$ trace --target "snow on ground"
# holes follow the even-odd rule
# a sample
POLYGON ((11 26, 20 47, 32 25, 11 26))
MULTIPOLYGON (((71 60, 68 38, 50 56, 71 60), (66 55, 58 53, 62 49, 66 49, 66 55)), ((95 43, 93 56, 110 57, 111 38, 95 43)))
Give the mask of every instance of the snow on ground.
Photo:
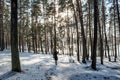
POLYGON ((116 62, 108 62, 108 61, 106 58, 104 65, 100 65, 100 63, 97 64, 98 69, 99 70, 95 71, 90 68, 90 61, 86 64, 78 63, 75 59, 75 63, 70 63, 69 60, 69 56, 65 55, 59 55, 58 65, 56 66, 54 65, 54 61, 52 55, 48 55, 27 53, 20 53, 21 64, 23 72, 21 73, 19 73, 11 72, 11 56, 10 51, 6 51, 8 50, 1 52, 0 53, 0 80, 120 80, 120 59, 116 62))

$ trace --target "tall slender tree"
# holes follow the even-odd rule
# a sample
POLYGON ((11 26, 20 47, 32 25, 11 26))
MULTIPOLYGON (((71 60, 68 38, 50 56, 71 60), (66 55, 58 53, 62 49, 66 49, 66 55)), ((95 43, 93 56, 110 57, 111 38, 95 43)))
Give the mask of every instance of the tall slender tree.
POLYGON ((5 47, 4 42, 4 34, 3 21, 3 14, 4 2, 3 0, 0 0, 0 51, 3 51, 5 47))
POLYGON ((76 0, 77 4, 78 14, 79 12, 79 18, 81 26, 81 32, 83 45, 83 55, 82 62, 85 63, 86 63, 86 57, 87 53, 86 40, 84 31, 83 18, 82 7, 81 0, 80 1, 79 3, 79 0, 76 0))
POLYGON ((76 14, 75 7, 72 1, 71 0, 72 4, 71 2, 73 8, 74 14, 75 23, 77 35, 77 60, 79 63, 80 60, 80 58, 79 53, 80 55, 79 50, 79 45, 80 47, 79 42, 79 35, 78 24, 77 15, 76 14))
MULTIPOLYGON (((103 37, 101 29, 102 31, 101 27, 102 28, 100 24, 100 20, 98 16, 98 22, 99 32, 99 36, 100 40, 99 38, 100 46, 100 52, 101 64, 103 64, 103 57, 104 53, 103 46, 103 37)), ((102 0, 102 10, 103 12, 104 4, 104 0, 102 0)), ((98 12, 99 12, 99 11, 98 10, 98 12)), ((98 15, 99 17, 99 14, 98 15)), ((103 25, 102 24, 102 26, 103 26, 103 25)))
POLYGON ((17 14, 17 7, 18 9, 17 2, 19 1, 15 0, 11 0, 11 46, 12 60, 12 71, 21 72, 21 68, 19 56, 18 47, 18 28, 17 23, 18 19, 17 16, 18 12, 17 14))
POLYGON ((54 0, 54 52, 56 52, 56 42, 57 44, 56 39, 56 17, 55 19, 56 11, 56 3, 55 5, 56 1, 57 0, 54 0))
MULTIPOLYGON (((106 22, 106 17, 105 17, 105 6, 104 6, 104 1, 102 1, 102 26, 104 28, 104 36, 105 36, 105 54, 106 54, 106 48, 108 50, 108 57, 110 62, 111 61, 110 54, 109 54, 109 44, 108 44, 108 37, 107 37, 106 25, 105 25, 105 22, 106 22)), ((102 31, 102 34, 103 34, 103 31, 102 31)), ((102 29, 103 30, 103 29, 102 29)))
POLYGON ((119 11, 119 7, 118 3, 119 5, 118 0, 116 0, 116 4, 117 10, 118 21, 119 29, 119 34, 120 32, 120 16, 119 13, 120 15, 119 11))
POLYGON ((115 24, 116 18, 115 20, 116 16, 115 14, 116 10, 115 0, 113 1, 114 11, 114 42, 115 46, 114 44, 115 48, 115 54, 114 61, 116 62, 117 55, 117 51, 116 42, 116 22, 115 24))
POLYGON ((89 33, 89 37, 91 50, 91 57, 92 55, 92 41, 91 28, 91 2, 92 1, 88 0, 88 17, 89 15, 88 20, 89 33))
POLYGON ((98 25, 97 27, 98 17, 98 0, 94 0, 94 39, 93 46, 92 50, 93 48, 92 52, 93 50, 92 54, 93 52, 92 59, 92 64, 91 65, 92 69, 95 69, 96 71, 96 56, 97 42, 97 29, 98 25))

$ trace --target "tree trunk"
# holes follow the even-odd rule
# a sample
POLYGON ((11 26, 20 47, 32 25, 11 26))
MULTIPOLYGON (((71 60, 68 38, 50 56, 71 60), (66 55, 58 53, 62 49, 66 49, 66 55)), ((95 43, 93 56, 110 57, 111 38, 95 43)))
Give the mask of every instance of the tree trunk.
POLYGON ((100 20, 98 19, 99 32, 99 36, 100 40, 99 38, 100 44, 100 52, 101 64, 103 64, 103 57, 104 53, 103 48, 103 37, 101 33, 101 29, 100 20))
POLYGON ((88 20, 89 33, 90 44, 91 52, 90 50, 91 54, 91 60, 92 58, 92 42, 91 29, 91 7, 90 2, 91 4, 90 0, 88 0, 88 9, 89 7, 88 12, 88 17, 89 15, 88 20))
POLYGON ((119 29, 119 35, 120 33, 120 20, 119 9, 118 0, 116 0, 116 4, 117 10, 118 21, 119 29))
POLYGON ((3 21, 3 14, 4 2, 3 0, 0 0, 0 51, 3 51, 5 47, 4 38, 4 34, 3 21))
POLYGON ((34 23, 33 19, 34 20, 32 15, 32 29, 31 27, 32 35, 32 48, 35 54, 35 38, 34 27, 34 23))
POLYGON ((114 56, 114 42, 113 38, 114 38, 112 34, 112 56, 114 56))
POLYGON ((94 0, 94 37, 93 48, 92 52, 93 50, 92 54, 93 52, 92 59, 92 64, 91 65, 92 69, 96 70, 96 56, 97 42, 97 29, 98 25, 97 27, 98 17, 98 0, 94 0))
POLYGON ((52 34, 53 28, 51 28, 50 31, 50 41, 51 47, 50 45, 51 49, 51 55, 53 51, 53 38, 52 40, 53 36, 52 34))
POLYGON ((18 36, 17 23, 18 20, 17 15, 17 0, 11 0, 11 46, 12 60, 12 71, 21 72, 20 59, 19 58, 18 45, 18 36))
POLYGON ((77 59, 78 63, 80 60, 79 53, 80 55, 79 50, 79 35, 78 26, 78 22, 75 9, 73 2, 72 1, 72 6, 74 11, 74 15, 76 28, 77 36, 77 59))
POLYGON ((115 0, 113 1, 114 9, 114 39, 115 45, 114 44, 115 47, 115 51, 114 60, 116 63, 117 54, 116 41, 116 30, 115 17, 116 17, 115 14, 116 7, 115 2, 115 0))
MULTIPOLYGON (((56 39, 56 20, 55 16, 56 12, 55 14, 56 10, 56 7, 54 2, 54 52, 56 52, 56 42, 57 44, 56 39)), ((55 0, 53 1, 56 2, 55 0)))
POLYGON ((82 62, 85 63, 86 63, 86 59, 87 51, 86 42, 84 30, 83 19, 82 9, 81 0, 79 4, 79 0, 76 0, 77 4, 78 14, 79 12, 79 18, 81 26, 81 32, 82 36, 83 48, 83 53, 82 62))
POLYGON ((104 28, 105 41, 105 55, 106 53, 106 48, 108 51, 108 55, 109 61, 111 61, 109 53, 109 48, 107 36, 106 32, 106 28, 105 21, 106 23, 105 17, 105 13, 104 4, 104 0, 103 3, 102 8, 103 6, 102 11, 102 24, 104 28))
POLYGON ((45 25, 45 51, 46 55, 48 50, 47 49, 48 46, 47 41, 47 27, 45 25))

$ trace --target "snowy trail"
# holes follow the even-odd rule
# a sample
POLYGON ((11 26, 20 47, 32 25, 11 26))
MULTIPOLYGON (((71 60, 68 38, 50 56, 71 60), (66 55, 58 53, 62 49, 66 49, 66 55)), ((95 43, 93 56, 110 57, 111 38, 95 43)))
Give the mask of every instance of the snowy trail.
POLYGON ((69 56, 65 55, 59 55, 58 65, 56 66, 55 67, 54 61, 52 55, 35 54, 29 53, 20 53, 20 55, 22 70, 25 72, 21 73, 15 73, 11 75, 8 76, 8 74, 11 69, 11 58, 10 51, 3 51, 5 52, 0 52, 0 80, 120 80, 120 64, 119 60, 117 63, 107 62, 109 61, 105 60, 105 65, 103 65, 97 64, 98 70, 98 71, 91 70, 90 66, 90 62, 89 62, 86 64, 78 63, 75 59, 75 63, 69 63, 69 56))

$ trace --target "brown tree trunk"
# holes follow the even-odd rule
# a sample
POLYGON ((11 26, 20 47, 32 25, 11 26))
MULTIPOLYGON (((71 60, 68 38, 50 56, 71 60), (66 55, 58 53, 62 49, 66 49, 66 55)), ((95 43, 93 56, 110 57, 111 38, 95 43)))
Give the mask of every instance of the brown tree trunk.
POLYGON ((3 14, 4 2, 3 0, 0 0, 0 51, 3 51, 5 47, 4 38, 4 34, 3 21, 3 14))
POLYGON ((34 23, 33 19, 34 20, 32 15, 32 29, 31 27, 32 35, 32 49, 34 52, 35 54, 35 38, 34 27, 34 23))
POLYGON ((12 56, 11 54, 12 58, 12 71, 21 72, 20 59, 19 58, 18 45, 18 35, 17 22, 18 21, 17 14, 17 0, 11 0, 11 50, 12 56))
POLYGON ((103 64, 103 57, 104 53, 103 46, 103 37, 101 33, 101 29, 100 20, 98 19, 99 32, 99 36, 100 40, 99 38, 100 44, 100 52, 101 64, 103 64))
POLYGON ((90 41, 90 45, 91 51, 90 49, 91 55, 91 60, 92 58, 92 42, 91 29, 91 2, 92 1, 88 0, 88 17, 89 15, 88 20, 89 33, 89 41, 90 39, 89 43, 90 41))
POLYGON ((91 65, 92 69, 95 69, 96 71, 96 56, 97 42, 97 29, 98 25, 97 27, 98 17, 98 0, 94 0, 94 37, 93 48, 92 52, 93 50, 92 55, 93 53, 92 58, 92 64, 91 65))
POLYGON ((79 50, 79 45, 80 47, 79 43, 80 39, 79 41, 79 35, 78 26, 78 22, 75 9, 73 2, 72 1, 72 5, 74 12, 74 16, 76 28, 77 36, 77 60, 79 63, 80 59, 79 55, 80 57, 79 53, 80 55, 79 50))
MULTIPOLYGON (((56 43, 57 45, 56 36, 56 20, 55 16, 56 12, 56 6, 54 2, 54 52, 56 52, 56 43)), ((53 1, 56 2, 55 0, 53 1)))
POLYGON ((104 32, 105 40, 105 55, 106 53, 106 48, 108 51, 108 55, 109 61, 111 61, 109 53, 109 46, 107 36, 106 32, 106 28, 105 21, 106 23, 105 16, 105 11, 104 6, 104 2, 103 0, 102 11, 102 24, 104 28, 104 32))
POLYGON ((113 1, 114 9, 114 39, 115 45, 114 44, 115 47, 115 51, 114 60, 116 63, 117 54, 116 41, 116 30, 115 17, 116 17, 115 14, 116 9, 115 0, 113 1))
POLYGON ((116 0, 116 4, 117 10, 118 21, 119 29, 119 34, 120 32, 120 17, 119 13, 120 15, 119 10, 118 0, 116 0))
POLYGON ((79 0, 76 0, 77 4, 78 14, 79 12, 79 18, 81 26, 81 32, 83 45, 83 53, 82 62, 85 63, 86 63, 86 59, 87 51, 86 42, 84 30, 83 19, 82 7, 81 0, 79 3, 79 0))

